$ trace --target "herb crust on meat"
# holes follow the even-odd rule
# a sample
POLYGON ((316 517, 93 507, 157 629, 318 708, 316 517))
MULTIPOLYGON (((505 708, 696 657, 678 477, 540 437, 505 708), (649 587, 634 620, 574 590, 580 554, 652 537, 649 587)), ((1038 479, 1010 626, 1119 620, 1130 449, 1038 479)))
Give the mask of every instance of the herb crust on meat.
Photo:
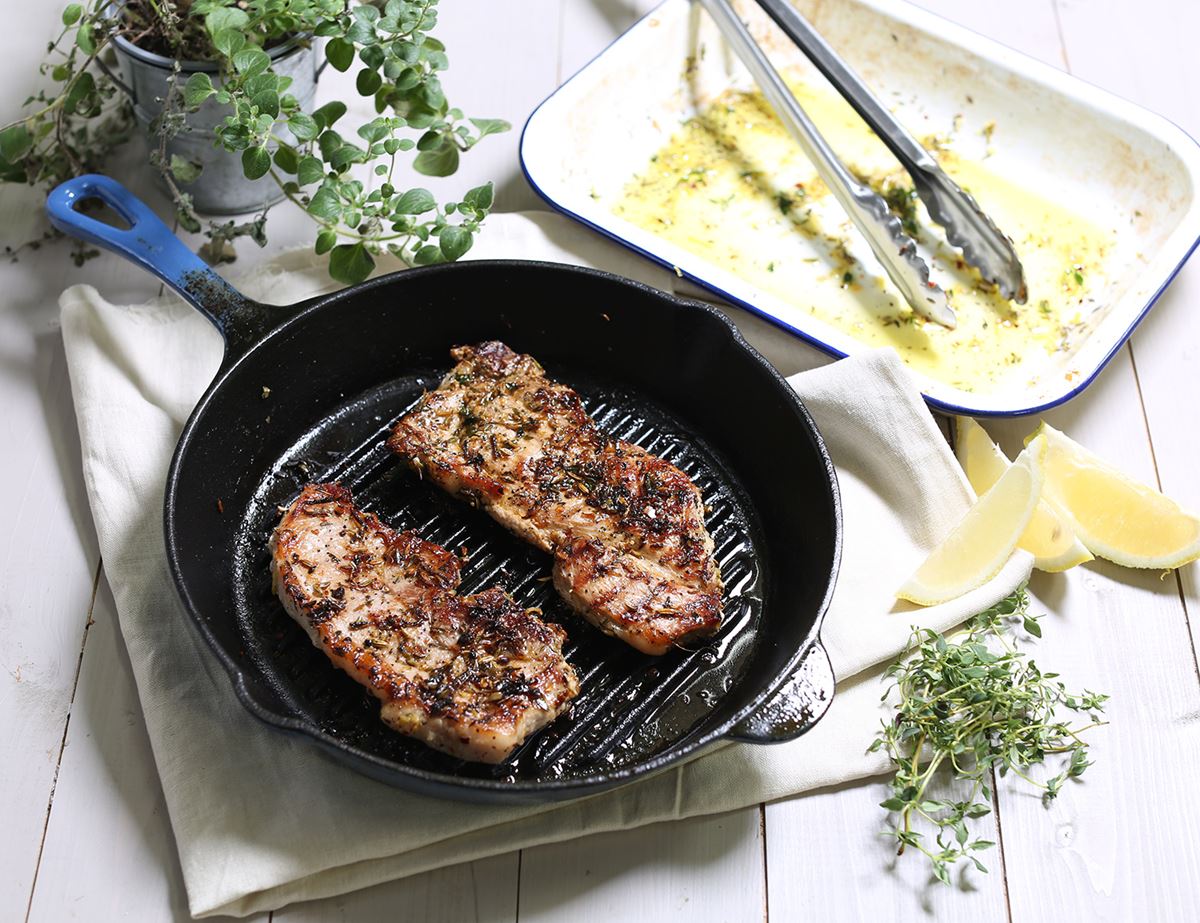
POLYGON ((527 737, 559 715, 578 692, 578 679, 561 652, 566 633, 523 609, 501 589, 493 588, 468 596, 457 596, 461 563, 453 553, 410 532, 397 532, 355 505, 348 491, 336 484, 308 485, 285 512, 271 539, 273 585, 286 610, 338 667, 369 689, 381 702, 381 718, 388 726, 462 759, 500 763, 527 737))
POLYGON ((388 443, 414 470, 454 495, 481 507, 517 536, 554 555, 553 584, 569 604, 595 625, 646 653, 663 654, 674 644, 713 633, 720 625, 722 586, 699 490, 682 470, 630 443, 607 434, 589 417, 577 392, 546 377, 539 362, 497 341, 452 349, 456 364, 437 389, 427 392, 395 427, 388 443))

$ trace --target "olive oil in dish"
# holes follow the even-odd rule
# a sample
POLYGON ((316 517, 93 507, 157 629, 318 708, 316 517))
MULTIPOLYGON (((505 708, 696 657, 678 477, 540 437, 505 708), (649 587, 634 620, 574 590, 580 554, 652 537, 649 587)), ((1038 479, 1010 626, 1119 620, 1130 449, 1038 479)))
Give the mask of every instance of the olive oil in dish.
MULTIPOLYGON (((809 162, 758 91, 729 90, 684 123, 610 206, 615 214, 695 254, 869 346, 893 346, 908 365, 934 379, 969 392, 991 392, 1009 385, 1033 385, 1050 368, 1049 357, 1073 350, 1089 320, 1102 308, 1092 293, 1101 291, 1105 254, 1114 244, 1114 233, 990 170, 986 159, 967 159, 956 152, 949 137, 932 136, 922 139, 948 173, 973 196, 1012 239, 1025 270, 1029 294, 1026 305, 1011 304, 994 292, 945 240, 912 189, 911 180, 880 141, 841 98, 826 90, 790 80, 789 86, 849 168, 881 194, 932 263, 959 319, 952 331, 914 315, 852 233, 850 223, 809 162)), ((987 144, 993 143, 991 125, 985 131, 987 144)))

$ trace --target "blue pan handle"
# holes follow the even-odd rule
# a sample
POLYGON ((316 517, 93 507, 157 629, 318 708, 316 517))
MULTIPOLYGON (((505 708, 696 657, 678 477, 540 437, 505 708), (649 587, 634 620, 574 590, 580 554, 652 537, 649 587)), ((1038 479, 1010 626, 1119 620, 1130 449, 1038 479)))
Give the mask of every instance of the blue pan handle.
POLYGON ((90 174, 68 180, 51 191, 47 199, 46 208, 50 221, 58 230, 116 253, 156 275, 213 322, 229 342, 231 335, 247 332, 242 329, 254 313, 261 313, 261 307, 249 301, 192 252, 157 216, 150 208, 119 183, 107 176, 90 174), (99 199, 119 214, 129 224, 128 228, 114 227, 88 216, 76 207, 87 199, 99 199))

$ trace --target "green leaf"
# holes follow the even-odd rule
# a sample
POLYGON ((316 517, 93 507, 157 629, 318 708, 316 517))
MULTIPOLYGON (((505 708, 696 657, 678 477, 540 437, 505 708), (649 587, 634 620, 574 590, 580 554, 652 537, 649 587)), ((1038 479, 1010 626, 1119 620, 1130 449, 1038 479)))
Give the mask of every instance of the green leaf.
POLYGON ((177 154, 171 154, 169 165, 172 176, 181 183, 190 183, 195 181, 200 175, 202 171, 202 164, 186 159, 177 154))
POLYGON ((339 150, 343 143, 340 134, 333 130, 329 129, 322 132, 318 140, 318 146, 321 152, 322 157, 327 161, 331 160, 335 152, 339 150))
POLYGON ((325 221, 334 222, 340 218, 342 209, 341 203, 337 195, 328 186, 322 186, 313 196, 308 206, 307 211, 314 216, 325 221))
POLYGON ((320 130, 317 122, 313 117, 298 111, 287 120, 287 127, 298 140, 304 142, 312 140, 318 135, 320 130))
POLYGON ((432 110, 440 114, 445 112, 446 102, 444 94, 440 87, 439 82, 432 78, 427 78, 417 92, 423 98, 426 105, 432 110))
POLYGON ((432 245, 426 245, 417 250, 413 258, 414 265, 430 265, 444 262, 444 257, 439 246, 432 245))
POLYGON ((355 50, 353 44, 341 38, 335 38, 328 42, 325 49, 326 58, 333 67, 341 72, 347 71, 353 62, 355 50))
POLYGON ((363 149, 353 144, 344 143, 328 157, 329 164, 336 170, 341 171, 352 164, 366 162, 367 154, 363 149))
POLYGON ((494 199, 493 183, 489 182, 469 190, 464 197, 464 204, 477 212, 485 212, 492 207, 494 199))
POLYGON ((85 23, 78 28, 75 38, 75 44, 86 54, 90 56, 95 53, 96 49, 93 34, 93 26, 89 23, 85 23))
POLYGON ((225 6, 213 10, 205 15, 205 27, 210 34, 214 36, 224 30, 242 30, 249 22, 249 15, 243 10, 234 6, 225 6))
POLYGON ((369 142, 375 142, 385 137, 390 131, 387 119, 380 117, 360 127, 357 131, 360 137, 369 142))
POLYGON ((488 135, 492 134, 505 132, 511 130, 511 124, 505 120, 499 119, 478 119, 472 118, 468 120, 476 127, 479 132, 479 137, 482 138, 488 135))
POLYGON ((315 110, 312 115, 321 130, 327 129, 333 125, 346 113, 347 109, 346 104, 340 101, 335 100, 328 103, 315 110))
POLYGON ((375 264, 374 259, 361 242, 334 246, 330 254, 329 269, 330 276, 336 280, 348 284, 355 284, 364 280, 369 276, 375 264))
POLYGON ((199 233, 202 229, 201 223, 193 212, 188 208, 179 207, 176 211, 176 217, 181 228, 191 233, 199 233))
POLYGON ((337 241, 337 233, 333 229, 327 228, 323 228, 318 232, 315 244, 315 253, 318 255, 324 254, 333 248, 337 241))
POLYGON ((469 250, 473 242, 472 233, 459 226, 450 225, 441 229, 438 236, 441 251, 449 262, 455 262, 469 250))
POLYGON ((256 107, 260 114, 266 114, 273 120, 279 116, 279 96, 272 90, 266 90, 254 95, 251 100, 252 104, 256 107))
POLYGON ((404 91, 410 90, 418 84, 420 80, 420 73, 416 68, 410 67, 403 67, 392 79, 393 83, 397 90, 404 91))
POLYGON ((382 79, 377 71, 368 68, 364 68, 357 74, 356 84, 356 88, 359 94, 363 96, 371 96, 379 89, 382 84, 382 79))
POLYGON ((63 106, 68 113, 74 113, 80 103, 89 97, 95 91, 95 81, 91 73, 83 72, 71 83, 63 101, 63 106))
POLYGON ((436 208, 436 200, 430 191, 422 188, 415 188, 407 191, 396 200, 393 210, 397 214, 421 214, 436 208))
POLYGON ((413 167, 416 171, 425 175, 442 177, 451 175, 457 170, 459 163, 459 150, 452 142, 447 141, 433 149, 419 153, 413 162, 413 167))
POLYGON ((235 29, 226 28, 212 34, 212 42, 217 51, 227 58, 231 58, 244 47, 246 40, 244 35, 235 29))
POLYGON ((1022 620, 1024 629, 1030 634, 1038 638, 1042 638, 1042 630, 1036 619, 1027 615, 1022 620))
POLYGON ((436 149, 447 141, 439 131, 430 130, 425 132, 417 141, 416 146, 418 151, 426 151, 436 149))
POLYGON ((386 52, 382 46, 375 44, 371 44, 363 47, 359 50, 359 58, 367 67, 377 70, 384 66, 386 58, 386 52))
POLYGON ((242 154, 242 165, 245 176, 250 179, 257 179, 262 177, 270 170, 271 158, 265 146, 248 147, 242 154))
POLYGON ((7 163, 11 164, 15 163, 31 149, 34 139, 23 123, 17 123, 6 128, 0 132, 0 157, 7 163))
POLYGON ((269 55, 260 48, 252 45, 236 52, 231 58, 235 69, 246 77, 250 77, 262 74, 269 68, 271 63, 269 55))
POLYGON ((183 92, 184 101, 188 108, 195 109, 216 92, 210 77, 206 72, 196 72, 189 77, 184 87, 183 92))
POLYGON ((325 170, 323 162, 318 158, 311 156, 306 156, 299 161, 297 172, 297 180, 300 185, 307 185, 320 182, 325 178, 325 170))
POLYGON ((299 159, 295 149, 285 144, 280 144, 275 153, 273 158, 275 163, 284 173, 291 174, 296 174, 298 170, 299 159))
POLYGON ((367 46, 375 43, 375 36, 373 28, 369 24, 359 21, 355 21, 350 26, 346 33, 346 39, 349 43, 367 46))
POLYGON ((82 6, 77 3, 69 3, 62 13, 62 23, 66 26, 71 26, 78 22, 82 14, 82 6))

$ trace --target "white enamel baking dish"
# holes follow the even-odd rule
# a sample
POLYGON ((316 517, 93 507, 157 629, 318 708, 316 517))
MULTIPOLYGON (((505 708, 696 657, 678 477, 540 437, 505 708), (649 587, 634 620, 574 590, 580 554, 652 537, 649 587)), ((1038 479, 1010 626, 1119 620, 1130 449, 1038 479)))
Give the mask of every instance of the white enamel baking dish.
MULTIPOLYGON (((1192 252, 1200 238, 1200 203, 1197 199, 1200 148, 1185 132, 1161 117, 968 30, 897 0, 799 0, 798 5, 827 39, 918 134, 950 126, 958 113, 963 143, 954 146, 965 156, 984 154, 983 126, 992 121, 1003 128, 1003 144, 996 144, 988 162, 995 171, 1117 233, 1097 298, 1101 305, 1071 352, 1054 356, 1036 380, 987 393, 967 392, 919 375, 929 403, 948 411, 976 415, 1021 415, 1045 410, 1080 394, 1119 349, 1192 252)), ((839 357, 865 348, 849 336, 746 281, 612 214, 610 204, 686 118, 731 86, 753 85, 706 16, 688 0, 665 0, 547 99, 528 119, 521 142, 522 167, 532 185, 552 206, 839 357), (694 62, 689 84, 683 78, 690 58, 694 62)), ((752 3, 737 4, 776 66, 819 84, 823 79, 752 3)))

